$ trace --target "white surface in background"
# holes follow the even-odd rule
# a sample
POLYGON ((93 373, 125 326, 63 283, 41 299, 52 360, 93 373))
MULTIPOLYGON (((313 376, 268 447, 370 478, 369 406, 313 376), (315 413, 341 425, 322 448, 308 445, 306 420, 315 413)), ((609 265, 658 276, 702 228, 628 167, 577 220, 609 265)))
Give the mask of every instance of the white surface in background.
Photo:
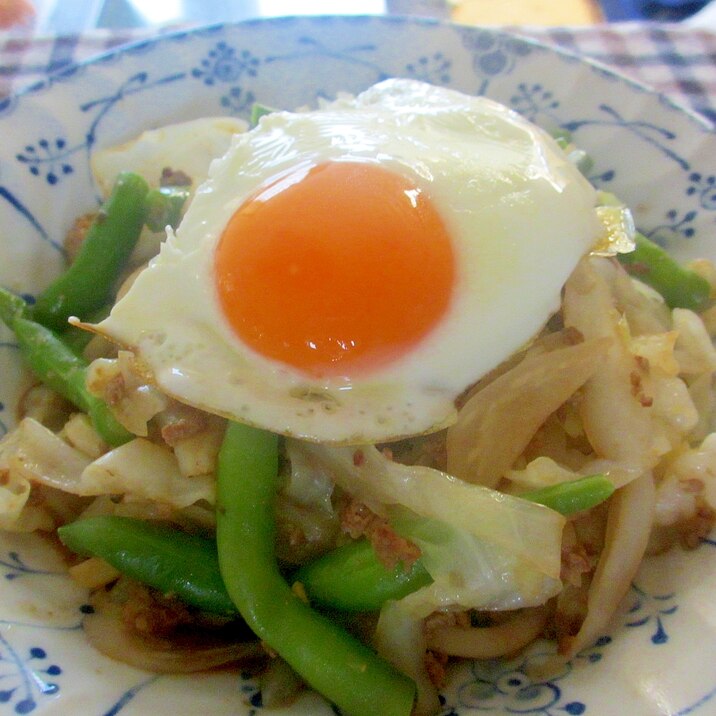
POLYGON ((299 3, 292 0, 234 0, 230 2, 219 2, 215 0, 33 0, 37 15, 33 31, 37 34, 63 34, 79 32, 95 27, 136 27, 177 23, 197 24, 289 15, 358 14, 380 15, 386 12, 386 0, 303 0, 299 3))
POLYGON ((685 20, 682 24, 692 27, 697 27, 713 31, 716 31, 716 0, 712 0, 709 4, 696 14, 685 20))

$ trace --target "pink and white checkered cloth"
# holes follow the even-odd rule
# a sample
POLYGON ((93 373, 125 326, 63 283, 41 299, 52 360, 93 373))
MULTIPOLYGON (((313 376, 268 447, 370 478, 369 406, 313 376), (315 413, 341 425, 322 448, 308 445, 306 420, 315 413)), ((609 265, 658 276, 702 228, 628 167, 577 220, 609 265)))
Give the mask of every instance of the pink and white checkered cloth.
MULTIPOLYGON (((597 60, 667 95, 673 100, 702 114, 716 124, 716 32, 674 24, 626 23, 574 28, 508 28, 515 32, 597 60)), ((146 38, 161 31, 154 29, 116 31, 96 30, 78 35, 55 37, 12 37, 0 34, 0 98, 53 72, 127 42, 146 38)))

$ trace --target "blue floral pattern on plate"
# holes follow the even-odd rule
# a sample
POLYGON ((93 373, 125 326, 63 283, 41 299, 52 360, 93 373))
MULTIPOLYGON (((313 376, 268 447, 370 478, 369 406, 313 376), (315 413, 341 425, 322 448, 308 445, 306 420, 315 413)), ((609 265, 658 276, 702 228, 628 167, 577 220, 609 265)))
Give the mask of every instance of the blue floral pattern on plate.
MULTIPOLYGON (((715 136, 705 124, 650 91, 602 67, 504 32, 390 17, 322 17, 258 21, 179 32, 108 53, 93 62, 71 67, 0 103, 0 223, 4 231, 0 249, 0 283, 31 296, 57 271, 63 259, 61 237, 74 216, 96 205, 97 195, 89 167, 95 149, 128 139, 143 128, 211 113, 248 117, 253 101, 289 109, 344 91, 356 92, 388 76, 412 77, 495 98, 549 130, 566 129, 594 158, 593 180, 620 194, 633 206, 639 228, 685 257, 703 254, 716 258, 713 235, 716 218, 715 136)), ((714 542, 693 553, 675 554, 645 565, 610 634, 547 676, 534 666, 552 652, 543 643, 513 660, 463 665, 455 669, 443 696, 443 716, 480 714, 603 715, 656 713, 654 679, 673 714, 714 713, 716 680, 711 665, 716 657, 715 607, 710 604, 716 585, 714 542), (665 676, 661 665, 675 664, 665 676), (679 574, 676 584, 665 577, 679 574)), ((213 674, 186 678, 148 675, 99 656, 85 643, 79 626, 86 599, 62 574, 62 564, 32 537, 8 536, 0 549, 0 715, 32 712, 41 716, 65 703, 81 703, 86 714, 197 713, 252 715, 264 711, 257 685, 248 675, 213 674)), ((12 337, 3 331, 0 335, 0 436, 9 428, 23 378, 12 337)), ((291 710, 298 715, 334 714, 331 707, 310 694, 291 710)))

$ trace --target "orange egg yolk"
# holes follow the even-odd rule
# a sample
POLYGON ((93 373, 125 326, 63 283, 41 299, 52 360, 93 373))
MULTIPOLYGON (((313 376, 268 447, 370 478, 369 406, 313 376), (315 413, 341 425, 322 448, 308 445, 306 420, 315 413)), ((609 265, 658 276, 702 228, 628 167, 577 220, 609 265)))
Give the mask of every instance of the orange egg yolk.
POLYGON ((265 357, 277 360, 311 376, 353 376, 375 369, 404 355, 437 325, 449 306, 455 280, 455 262, 450 237, 432 202, 414 182, 374 164, 354 162, 328 162, 281 176, 248 200, 233 214, 221 237, 215 255, 216 286, 222 310, 230 326, 247 345, 265 357))

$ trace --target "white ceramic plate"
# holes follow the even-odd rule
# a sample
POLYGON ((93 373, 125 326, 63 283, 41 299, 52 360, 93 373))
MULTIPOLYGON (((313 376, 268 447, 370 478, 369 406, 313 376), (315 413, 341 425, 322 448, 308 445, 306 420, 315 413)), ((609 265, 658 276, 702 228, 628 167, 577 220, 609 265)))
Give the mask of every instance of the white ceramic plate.
MULTIPOLYGON (((260 21, 189 31, 138 44, 61 73, 0 104, 0 284, 29 295, 41 288, 63 264, 59 242, 73 217, 97 204, 88 164, 94 150, 134 136, 140 129, 212 113, 246 115, 254 99, 279 107, 295 107, 342 90, 357 91, 387 76, 409 76, 496 98, 548 128, 565 127, 596 160, 592 180, 630 202, 642 231, 666 239, 680 256, 716 255, 713 232, 716 218, 716 139, 701 121, 652 92, 598 66, 499 32, 394 18, 330 17, 260 21)), ((714 714, 716 708, 716 541, 707 541, 693 553, 674 552, 646 564, 610 632, 550 679, 541 681, 530 667, 551 648, 543 643, 509 663, 466 664, 455 670, 445 693, 443 716, 464 716, 475 713, 608 716, 714 714)), ((80 627, 85 595, 68 581, 54 549, 30 536, 5 536, 0 539, 0 714, 50 715, 227 714, 246 716, 263 712, 255 683, 241 675, 224 673, 186 678, 148 675, 105 659, 85 644, 80 627)), ((0 435, 10 428, 22 375, 10 334, 0 333, 0 435)), ((309 694, 289 713, 318 715, 336 712, 309 694)))

